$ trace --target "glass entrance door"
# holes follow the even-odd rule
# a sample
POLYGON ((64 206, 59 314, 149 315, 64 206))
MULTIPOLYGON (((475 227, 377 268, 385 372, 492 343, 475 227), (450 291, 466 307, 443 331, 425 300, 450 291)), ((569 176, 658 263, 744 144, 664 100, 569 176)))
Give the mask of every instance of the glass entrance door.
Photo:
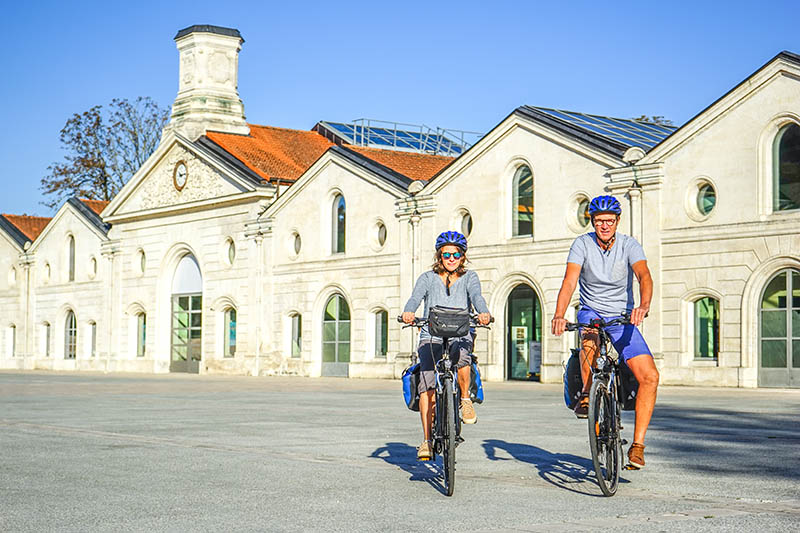
POLYGON ((326 305, 323 318, 322 369, 322 376, 348 377, 349 373, 350 349, 350 313, 348 305, 343 296, 336 294, 329 299, 326 305))
POLYGON ((787 269, 780 272, 770 280, 764 291, 760 307, 760 344, 758 384, 762 387, 800 387, 800 271, 787 269))
POLYGON ((514 288, 508 298, 506 311, 507 321, 506 327, 507 331, 507 378, 511 380, 539 380, 541 371, 541 306, 536 292, 529 285, 521 284, 514 288))
POLYGON ((202 316, 202 294, 179 294, 172 297, 172 327, 170 372, 181 372, 198 373, 201 356, 202 316))

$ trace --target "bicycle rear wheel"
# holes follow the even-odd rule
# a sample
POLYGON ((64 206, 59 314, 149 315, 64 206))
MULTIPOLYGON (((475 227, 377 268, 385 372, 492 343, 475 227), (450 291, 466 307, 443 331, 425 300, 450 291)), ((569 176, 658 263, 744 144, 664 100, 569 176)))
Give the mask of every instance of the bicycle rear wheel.
POLYGON ((442 398, 443 404, 444 419, 443 430, 443 456, 444 476, 446 495, 451 497, 454 491, 455 475, 455 456, 456 442, 455 411, 453 385, 453 379, 445 379, 444 393, 442 398))
POLYGON ((613 402, 606 383, 600 379, 595 379, 592 384, 590 392, 588 418, 589 440, 593 463, 597 480, 601 490, 605 496, 613 496, 617 489, 621 465, 621 443, 615 419, 613 402))

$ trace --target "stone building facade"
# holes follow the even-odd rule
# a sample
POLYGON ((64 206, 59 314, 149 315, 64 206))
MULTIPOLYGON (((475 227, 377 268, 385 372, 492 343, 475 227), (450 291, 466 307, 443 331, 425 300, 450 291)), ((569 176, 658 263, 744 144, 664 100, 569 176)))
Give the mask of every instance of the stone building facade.
POLYGON ((109 204, 71 199, 48 221, 6 215, 0 218, 0 322, 3 333, 0 367, 118 371, 325 375, 397 378, 414 351, 415 336, 394 321, 419 274, 429 268, 436 235, 447 228, 468 231, 470 267, 478 272, 496 326, 478 336, 476 348, 486 379, 559 379, 573 336, 553 337, 548 329, 571 241, 590 230, 585 215, 586 200, 598 194, 614 194, 624 205, 620 229, 642 242, 655 283, 654 304, 643 327, 665 384, 800 387, 800 56, 783 51, 680 128, 521 106, 457 158, 349 145, 314 132, 247 124, 237 87, 238 55, 242 40, 237 30, 197 25, 177 33, 176 40, 180 55, 179 92, 158 149, 109 204))

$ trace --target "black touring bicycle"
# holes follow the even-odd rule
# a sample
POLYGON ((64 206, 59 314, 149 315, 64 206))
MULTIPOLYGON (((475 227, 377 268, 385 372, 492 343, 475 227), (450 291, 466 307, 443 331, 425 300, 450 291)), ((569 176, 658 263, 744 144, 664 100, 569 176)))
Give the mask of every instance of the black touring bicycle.
MULTIPOLYGON (((490 328, 477 323, 477 314, 472 314, 465 310, 442 307, 434 307, 429 310, 428 319, 416 317, 412 323, 402 327, 421 327, 428 324, 430 335, 443 338, 443 348, 441 358, 435 362, 434 368, 435 376, 435 405, 432 432, 432 449, 434 461, 439 454, 443 459, 444 488, 447 496, 453 496, 455 480, 455 453, 457 445, 464 441, 461 436, 460 395, 455 366, 449 356, 449 341, 468 334, 471 328, 490 328)), ((410 391, 412 396, 416 395, 416 389, 410 391)), ((398 322, 402 322, 402 316, 397 316, 398 322)))

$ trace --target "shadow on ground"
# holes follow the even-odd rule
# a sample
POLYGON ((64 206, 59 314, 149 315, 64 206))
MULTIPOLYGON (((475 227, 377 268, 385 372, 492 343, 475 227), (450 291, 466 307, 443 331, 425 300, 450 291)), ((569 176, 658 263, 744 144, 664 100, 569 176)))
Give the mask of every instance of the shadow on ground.
MULTIPOLYGON (((515 460, 533 465, 537 470, 540 477, 547 482, 563 489, 581 494, 595 496, 601 496, 598 490, 591 459, 564 453, 553 453, 538 447, 526 444, 508 442, 495 439, 485 439, 482 445, 488 459, 492 461, 498 461, 515 460), (503 451, 511 457, 504 457, 498 456, 498 451, 503 451)), ((620 483, 628 483, 621 476, 620 483)))
POLYGON ((419 481, 424 482, 437 489, 444 495, 446 491, 443 482, 443 471, 441 463, 441 457, 438 457, 436 461, 419 461, 417 458, 417 449, 405 443, 397 442, 389 442, 384 446, 376 449, 369 457, 381 459, 390 464, 398 467, 410 474, 409 481, 419 481))

